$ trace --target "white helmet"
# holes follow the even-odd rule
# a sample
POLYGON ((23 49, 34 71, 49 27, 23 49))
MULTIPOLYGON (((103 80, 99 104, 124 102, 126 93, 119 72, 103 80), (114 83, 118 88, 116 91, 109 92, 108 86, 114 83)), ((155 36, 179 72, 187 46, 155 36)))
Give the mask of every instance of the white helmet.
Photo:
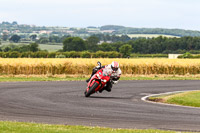
POLYGON ((111 64, 111 67, 113 71, 117 71, 119 67, 119 63, 115 61, 114 60, 111 64))

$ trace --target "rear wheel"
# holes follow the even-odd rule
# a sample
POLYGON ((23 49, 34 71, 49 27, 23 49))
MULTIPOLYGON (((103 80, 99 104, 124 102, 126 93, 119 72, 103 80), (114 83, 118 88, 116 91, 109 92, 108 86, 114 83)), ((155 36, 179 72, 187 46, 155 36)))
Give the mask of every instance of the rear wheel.
POLYGON ((97 88, 99 84, 95 82, 94 83, 90 88, 87 93, 87 91, 85 91, 85 97, 89 97, 92 93, 94 93, 96 88, 97 88))

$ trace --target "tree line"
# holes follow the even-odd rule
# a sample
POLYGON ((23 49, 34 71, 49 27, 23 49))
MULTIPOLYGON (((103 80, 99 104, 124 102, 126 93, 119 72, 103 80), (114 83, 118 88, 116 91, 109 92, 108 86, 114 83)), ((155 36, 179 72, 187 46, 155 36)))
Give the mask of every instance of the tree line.
MULTIPOLYGON (((75 51, 65 52, 54 52, 42 51, 32 52, 30 51, 26 52, 10 51, 8 52, 0 52, 0 58, 123 58, 123 55, 120 53, 115 51, 105 52, 101 51, 93 52, 84 51, 80 52, 75 51)), ((168 55, 166 54, 131 54, 129 58, 168 58, 168 55)), ((182 58, 187 58, 185 57, 184 57, 182 58)))
MULTIPOLYGON (((29 38, 31 41, 35 41, 36 43, 43 44, 52 43, 50 44, 57 43, 61 43, 63 42, 65 38, 70 37, 72 36, 68 35, 65 35, 60 37, 58 36, 53 35, 48 37, 39 37, 35 34, 33 34, 29 36, 29 38)), ((119 36, 117 35, 101 34, 94 34, 96 35, 91 35, 97 37, 99 41, 110 42, 117 42, 121 41, 122 42, 126 42, 132 39, 134 40, 138 38, 131 38, 127 35, 123 35, 119 36)), ((23 37, 20 35, 15 34, 11 36, 8 35, 3 33, 1 37, 2 40, 5 41, 9 40, 10 42, 19 43, 20 43, 20 42, 23 37)))
MULTIPOLYGON (((146 54, 158 54, 179 53, 183 53, 188 52, 196 54, 200 54, 200 37, 190 37, 172 38, 162 37, 162 36, 155 38, 139 38, 135 40, 131 39, 132 40, 127 40, 123 42, 122 41, 107 43, 109 42, 104 42, 100 43, 100 40, 98 36, 93 35, 89 37, 85 40, 79 37, 74 37, 68 36, 63 39, 63 49, 62 49, 57 52, 66 52, 75 51, 79 52, 84 51, 93 52, 93 53, 98 51, 109 52, 114 51, 118 52, 122 54, 122 57, 126 57, 131 56, 129 55, 133 53, 146 54)), ((7 52, 11 51, 26 52, 30 51, 31 52, 35 52, 40 51, 39 46, 37 43, 32 43, 28 45, 5 45, 1 47, 0 46, 0 51, 7 52)))
POLYGON ((172 38, 162 37, 162 36, 155 38, 141 38, 134 40, 133 39, 122 42, 121 41, 117 42, 110 43, 104 42, 100 44, 98 44, 98 43, 100 39, 97 36, 93 35, 95 36, 91 36, 85 40, 82 39, 78 37, 70 37, 66 38, 63 42, 63 51, 83 51, 87 50, 92 52, 99 51, 116 51, 125 54, 126 54, 127 57, 130 53, 151 54, 156 54, 161 53, 165 54, 172 53, 184 53, 188 51, 192 52, 193 53, 199 53, 200 51, 200 37, 190 37, 172 38))
POLYGON ((129 27, 114 25, 107 25, 99 27, 93 27, 82 28, 58 27, 54 27, 36 26, 24 24, 19 24, 15 21, 13 22, 4 22, 0 23, 0 33, 4 33, 5 31, 3 30, 8 30, 12 34, 14 30, 19 30, 20 33, 25 33, 32 34, 34 30, 35 31, 42 31, 40 30, 52 31, 51 35, 68 35, 68 32, 64 32, 66 29, 70 31, 73 31, 73 33, 69 33, 69 34, 73 35, 79 34, 77 35, 80 36, 83 34, 86 35, 91 35, 93 33, 98 34, 96 33, 101 33, 101 31, 109 30, 114 31, 110 34, 158 34, 171 35, 183 37, 184 36, 200 36, 200 31, 189 30, 177 29, 173 29, 155 28, 137 28, 129 27), (92 30, 93 29, 94 29, 96 30, 92 30))
POLYGON ((25 44, 15 45, 13 44, 5 45, 1 47, 0 48, 0 52, 14 52, 12 51, 19 52, 33 52, 42 51, 39 49, 39 45, 36 43, 31 43, 27 45, 25 44))
POLYGON ((98 51, 93 53, 91 52, 85 51, 79 52, 75 51, 65 52, 50 52, 46 51, 28 52, 8 51, 10 52, 0 52, 0 57, 3 58, 122 58, 122 57, 121 53, 114 51, 108 52, 98 51))
MULTIPOLYGON (((31 41, 35 41, 35 42, 40 44, 55 43, 62 43, 65 38, 70 37, 68 36, 63 36, 61 37, 57 36, 43 37, 39 37, 39 40, 38 37, 36 34, 33 34, 29 36, 29 38, 31 41)), ((20 42, 23 37, 19 35, 15 34, 11 36, 7 35, 9 34, 4 34, 4 32, 1 37, 1 40, 6 41, 10 40, 8 41, 12 42, 17 43, 21 43, 20 42)))
POLYGON ((186 36, 200 36, 200 31, 189 30, 177 29, 172 29, 156 28, 136 28, 128 27, 113 25, 106 25, 99 28, 102 30, 114 30, 114 33, 117 34, 157 34, 172 35, 181 37, 186 36))

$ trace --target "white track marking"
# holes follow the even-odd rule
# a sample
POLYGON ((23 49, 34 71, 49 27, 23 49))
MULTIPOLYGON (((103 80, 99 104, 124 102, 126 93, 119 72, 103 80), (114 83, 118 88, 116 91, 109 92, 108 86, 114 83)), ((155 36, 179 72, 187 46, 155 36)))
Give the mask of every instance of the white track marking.
POLYGON ((185 92, 192 91, 200 91, 198 90, 187 90, 183 91, 179 91, 169 92, 157 94, 153 94, 149 95, 146 96, 141 98, 141 100, 147 102, 155 104, 165 105, 172 106, 180 107, 191 108, 200 109, 199 107, 193 107, 180 105, 172 104, 163 103, 159 102, 155 102, 147 100, 147 98, 155 96, 168 95, 172 94, 185 92))

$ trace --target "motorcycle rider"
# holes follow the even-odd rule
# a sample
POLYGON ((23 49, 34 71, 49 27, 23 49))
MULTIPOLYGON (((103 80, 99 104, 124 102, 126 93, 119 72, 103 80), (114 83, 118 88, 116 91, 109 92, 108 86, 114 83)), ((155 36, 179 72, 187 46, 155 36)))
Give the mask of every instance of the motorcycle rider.
POLYGON ((85 81, 88 82, 89 82, 91 78, 98 70, 103 69, 103 74, 104 72, 105 76, 110 76, 110 78, 111 80, 107 82, 106 86, 101 90, 99 91, 100 93, 104 90, 107 90, 109 92, 111 91, 112 85, 113 84, 117 84, 119 80, 121 73, 121 69, 119 67, 119 63, 115 61, 114 60, 111 64, 104 66, 100 67, 102 66, 97 66, 94 68, 93 69, 92 73, 90 78, 85 81))

